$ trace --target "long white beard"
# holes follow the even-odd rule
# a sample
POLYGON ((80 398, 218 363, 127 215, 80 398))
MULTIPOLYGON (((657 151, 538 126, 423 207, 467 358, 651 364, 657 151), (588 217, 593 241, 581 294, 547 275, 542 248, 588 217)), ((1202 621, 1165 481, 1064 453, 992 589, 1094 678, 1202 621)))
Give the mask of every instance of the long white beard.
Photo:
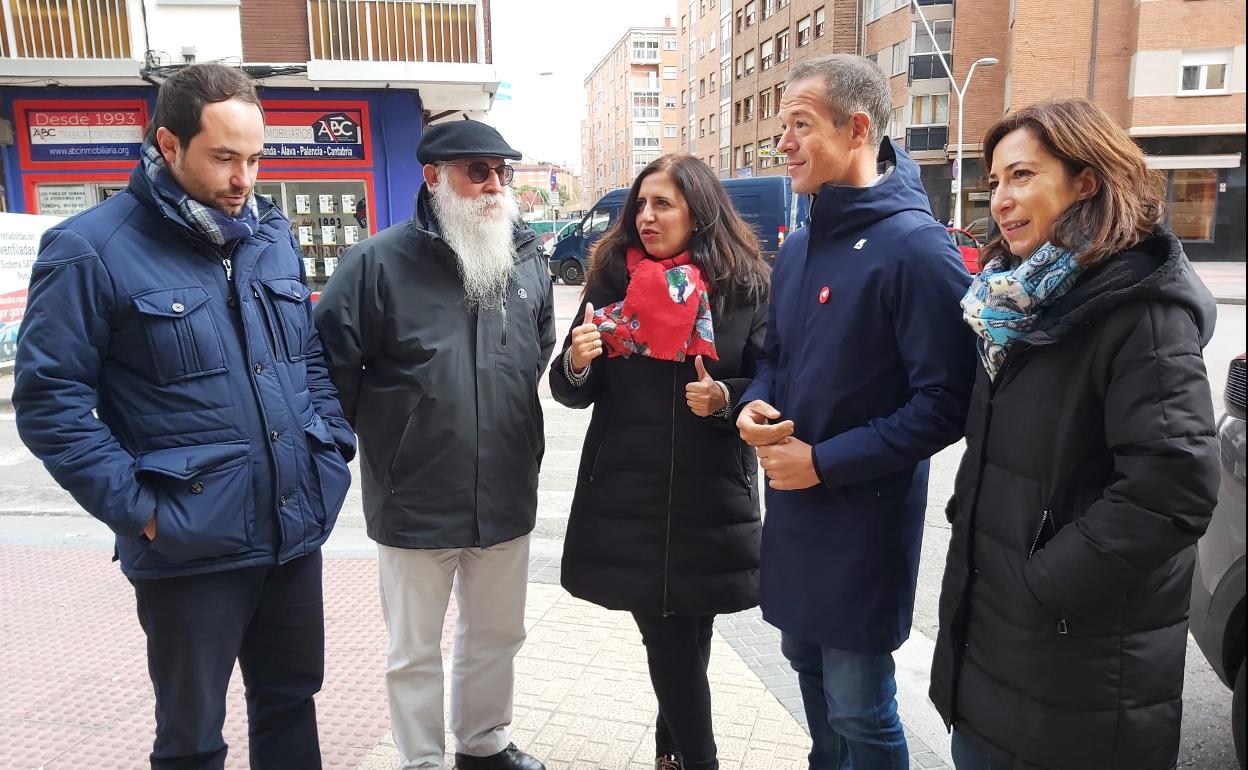
POLYGON ((509 191, 499 194, 484 194, 471 198, 462 197, 453 191, 445 176, 446 170, 440 170, 441 183, 431 194, 431 202, 444 239, 454 251, 465 290, 465 300, 471 310, 500 308, 515 266, 516 251, 513 239, 513 222, 519 219, 518 205, 509 191))

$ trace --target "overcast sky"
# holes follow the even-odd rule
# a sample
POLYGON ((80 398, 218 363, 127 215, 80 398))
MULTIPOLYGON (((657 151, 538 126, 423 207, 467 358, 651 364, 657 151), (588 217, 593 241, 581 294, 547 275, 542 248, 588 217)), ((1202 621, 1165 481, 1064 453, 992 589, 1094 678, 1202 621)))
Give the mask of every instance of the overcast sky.
POLYGON ((511 101, 496 101, 486 120, 498 128, 510 145, 533 159, 581 166, 580 121, 584 116, 584 79, 630 26, 662 26, 665 15, 678 25, 677 0, 494 0, 491 4, 494 61, 499 79, 511 84, 511 101), (553 75, 543 77, 538 74, 548 71, 553 75))

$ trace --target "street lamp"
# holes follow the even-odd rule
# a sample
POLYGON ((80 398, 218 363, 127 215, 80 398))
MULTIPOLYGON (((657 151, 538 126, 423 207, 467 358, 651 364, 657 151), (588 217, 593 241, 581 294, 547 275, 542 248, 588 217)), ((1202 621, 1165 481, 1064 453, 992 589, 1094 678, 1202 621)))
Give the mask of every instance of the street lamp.
POLYGON ((978 65, 991 66, 998 64, 999 60, 993 57, 982 57, 972 63, 960 89, 953 76, 950 65, 940 47, 930 26, 917 0, 911 0, 912 6, 917 13, 950 80, 950 86, 958 100, 958 132, 955 164, 956 174, 954 187, 955 207, 953 223, 955 228, 962 229, 962 192, 963 128, 963 105, 965 96, 975 69, 978 65))

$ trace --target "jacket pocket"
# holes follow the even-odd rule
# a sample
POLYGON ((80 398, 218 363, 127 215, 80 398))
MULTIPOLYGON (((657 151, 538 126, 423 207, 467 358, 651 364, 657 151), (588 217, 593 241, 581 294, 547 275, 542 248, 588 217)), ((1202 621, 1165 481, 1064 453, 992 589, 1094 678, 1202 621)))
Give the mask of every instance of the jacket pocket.
POLYGON ((255 293, 257 297, 263 297, 262 306, 276 356, 292 362, 298 362, 306 359, 305 340, 309 330, 309 319, 304 303, 312 290, 296 278, 280 277, 261 279, 255 293))
POLYGON ((312 459, 313 491, 319 495, 319 510, 316 515, 321 524, 328 528, 336 519, 351 484, 351 475, 348 465, 323 420, 318 416, 314 416, 312 422, 302 427, 309 439, 308 444, 312 459))
POLYGON ((1027 554, 1027 558, 1031 559, 1037 551, 1041 550, 1044 546, 1056 533, 1056 528, 1051 509, 1044 509, 1027 554))
POLYGON ((141 319, 149 344, 154 378, 161 384, 168 384, 196 377, 227 371, 222 340, 208 304, 210 296, 202 287, 179 288, 154 290, 135 295, 131 299, 141 319))
POLYGON ((135 475, 157 492, 156 535, 149 548, 168 561, 181 562, 219 557, 244 552, 252 547, 251 527, 254 519, 252 476, 248 441, 183 447, 153 451, 138 457, 135 475))

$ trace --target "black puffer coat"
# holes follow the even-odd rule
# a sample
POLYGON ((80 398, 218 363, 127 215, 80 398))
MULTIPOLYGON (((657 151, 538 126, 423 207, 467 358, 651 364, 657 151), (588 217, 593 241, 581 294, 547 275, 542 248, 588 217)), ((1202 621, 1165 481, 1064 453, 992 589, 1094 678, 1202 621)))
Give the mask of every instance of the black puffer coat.
MULTIPOLYGON (((562 585, 575 596, 608 608, 656 614, 715 614, 743 610, 757 605, 760 526, 756 452, 739 439, 733 420, 693 415, 685 400, 685 385, 697 378, 692 360, 677 364, 636 355, 627 359, 602 356, 594 360, 588 381, 574 389, 566 378, 561 355, 552 362, 549 378, 555 400, 573 408, 595 407, 583 448, 561 565, 562 585)), ((766 300, 714 317, 714 331, 718 362, 703 358, 710 375, 728 385, 734 406, 749 384, 765 333, 767 305, 766 300)), ((591 288, 584 299, 598 308, 622 299, 623 289, 611 295, 591 288)), ((570 347, 570 334, 562 349, 570 347)))
POLYGON ((953 529, 940 600, 940 627, 931 679, 931 697, 944 719, 1005 768, 1065 770, 1153 770, 1176 766, 1194 544, 1205 529, 1216 500, 1219 476, 1211 399, 1200 349, 1213 333, 1215 304, 1171 234, 1162 231, 1087 273, 1010 352, 995 384, 980 367, 967 423, 967 444, 949 509, 953 529))

